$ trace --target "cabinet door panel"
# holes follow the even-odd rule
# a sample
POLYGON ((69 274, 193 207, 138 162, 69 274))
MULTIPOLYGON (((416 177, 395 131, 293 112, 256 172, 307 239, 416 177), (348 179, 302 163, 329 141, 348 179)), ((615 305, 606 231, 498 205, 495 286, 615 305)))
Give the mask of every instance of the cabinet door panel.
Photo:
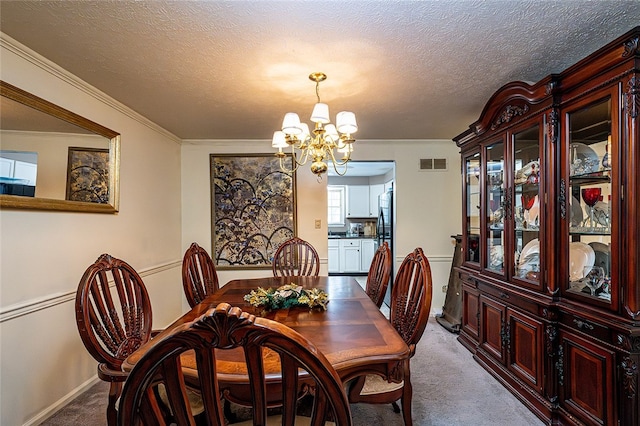
POLYGON ((616 424, 615 397, 615 374, 614 370, 615 354, 601 347, 592 344, 577 336, 565 332, 561 334, 561 343, 563 351, 563 362, 561 380, 564 384, 563 393, 561 397, 561 403, 567 410, 587 424, 599 424, 612 425, 616 424))
POLYGON ((475 340, 477 341, 479 337, 479 316, 478 303, 479 303, 477 290, 471 288, 463 285, 463 310, 462 327, 465 332, 475 340))
POLYGON ((504 363, 504 351, 503 353, 505 334, 505 313, 506 309, 505 305, 484 297, 480 296, 480 341, 480 346, 498 360, 504 363))
POLYGON ((501 141, 500 143, 495 143, 486 147, 485 178, 485 227, 486 254, 484 268, 488 271, 504 276, 504 256, 509 254, 505 249, 505 220, 504 215, 497 214, 505 204, 504 161, 504 145, 501 141))
POLYGON ((464 166, 463 170, 465 183, 463 187, 463 197, 465 208, 464 212, 465 218, 463 226, 463 233, 465 236, 463 244, 465 254, 464 261, 479 266, 480 258, 480 173, 480 156, 479 152, 474 152, 464 159, 464 166))
POLYGON ((331 246, 331 244, 328 248, 328 272, 340 272, 340 252, 339 245, 331 246))
POLYGON ((379 212, 378 211, 379 205, 378 207, 379 196, 384 193, 384 184, 375 184, 369 186, 369 198, 370 206, 369 217, 377 217, 379 212))
POLYGON ((617 133, 611 129, 617 118, 614 114, 619 107, 617 90, 607 89, 572 105, 565 110, 568 146, 563 152, 569 167, 568 191, 569 205, 568 232, 564 238, 568 246, 568 260, 565 273, 563 270, 564 294, 568 297, 581 300, 586 303, 603 306, 615 309, 617 305, 620 267, 616 248, 620 243, 615 231, 619 229, 616 219, 617 204, 622 196, 618 161, 614 161, 615 154, 619 151, 617 133))
POLYGON ((369 210, 370 206, 369 197, 369 185, 349 185, 347 188, 347 217, 360 218, 369 217, 369 210))
POLYGON ((361 267, 360 264, 361 260, 360 249, 360 240, 349 240, 347 241, 342 241, 341 250, 341 260, 342 272, 360 272, 361 267))
POLYGON ((370 267, 376 250, 376 244, 374 240, 367 240, 365 239, 361 241, 361 259, 360 263, 361 271, 367 273, 370 267))
POLYGON ((509 338, 509 369, 520 378, 536 389, 540 392, 542 389, 542 358, 543 350, 542 346, 543 338, 543 326, 541 322, 515 311, 508 310, 509 338))

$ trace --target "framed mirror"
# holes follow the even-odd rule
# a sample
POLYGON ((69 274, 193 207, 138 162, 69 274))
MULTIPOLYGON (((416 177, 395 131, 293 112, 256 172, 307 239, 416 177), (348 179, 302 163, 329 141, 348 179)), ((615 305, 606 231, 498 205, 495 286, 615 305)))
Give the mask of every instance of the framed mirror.
POLYGON ((34 209, 102 213, 117 213, 119 201, 119 168, 120 134, 105 127, 5 82, 0 80, 0 186, 0 208, 34 209))

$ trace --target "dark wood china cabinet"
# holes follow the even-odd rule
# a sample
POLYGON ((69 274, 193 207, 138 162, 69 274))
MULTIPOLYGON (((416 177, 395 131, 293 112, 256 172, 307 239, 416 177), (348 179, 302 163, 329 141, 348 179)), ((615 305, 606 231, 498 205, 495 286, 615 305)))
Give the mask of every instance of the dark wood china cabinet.
POLYGON ((461 150, 463 181, 463 263, 455 269, 463 284, 463 316, 459 341, 474 354, 474 358, 547 424, 594 425, 640 425, 640 161, 640 27, 636 28, 559 74, 553 74, 536 83, 512 82, 499 89, 488 101, 478 120, 454 140, 461 150))

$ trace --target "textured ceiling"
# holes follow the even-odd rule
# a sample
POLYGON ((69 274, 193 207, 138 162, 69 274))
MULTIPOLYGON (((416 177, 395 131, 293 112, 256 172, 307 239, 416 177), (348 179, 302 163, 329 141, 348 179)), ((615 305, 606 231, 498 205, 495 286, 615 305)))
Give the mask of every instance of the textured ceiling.
POLYGON ((320 86, 321 99, 329 104, 332 116, 344 109, 355 111, 360 129, 356 139, 451 139, 477 119, 490 94, 511 80, 535 81, 564 69, 640 23, 640 1, 533 0, 367 1, 195 1, 0 1, 0 30, 155 122, 183 139, 269 139, 287 111, 297 112, 306 120, 316 99, 314 84, 307 79, 310 72, 323 71, 329 79, 320 86))

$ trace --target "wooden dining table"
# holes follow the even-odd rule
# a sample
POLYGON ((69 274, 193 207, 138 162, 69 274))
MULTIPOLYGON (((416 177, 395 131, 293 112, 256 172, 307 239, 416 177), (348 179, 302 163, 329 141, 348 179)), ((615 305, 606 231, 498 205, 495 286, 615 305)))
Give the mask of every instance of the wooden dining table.
MULTIPOLYGON (((123 363, 123 370, 130 371, 145 353, 158 341, 169 335, 180 325, 193 321, 222 302, 239 307, 244 311, 285 324, 310 340, 328 359, 344 383, 359 375, 377 373, 396 383, 403 379, 403 364, 410 356, 409 348, 394 328, 353 277, 340 276, 318 277, 273 277, 232 280, 187 312, 164 330, 129 356, 123 363), (330 296, 326 310, 297 307, 266 311, 260 307, 254 307, 244 300, 245 295, 258 288, 275 288, 291 283, 299 285, 306 289, 317 288, 324 290, 330 296)), ((239 403, 250 401, 246 386, 248 382, 242 349, 216 351, 216 364, 219 380, 227 384, 235 396, 231 399, 239 403)), ((265 372, 274 386, 278 386, 279 360, 275 354, 264 354, 265 372)), ((194 357, 184 353, 180 360, 186 376, 197 377, 194 357)))

